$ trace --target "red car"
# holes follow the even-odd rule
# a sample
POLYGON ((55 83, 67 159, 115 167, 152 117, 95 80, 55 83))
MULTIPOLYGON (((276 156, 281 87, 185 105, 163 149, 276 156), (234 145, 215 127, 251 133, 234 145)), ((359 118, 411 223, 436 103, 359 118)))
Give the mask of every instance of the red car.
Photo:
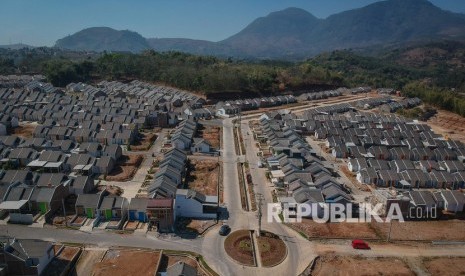
POLYGON ((355 249, 364 249, 368 250, 370 249, 369 244, 362 240, 353 240, 352 243, 352 247, 355 249))

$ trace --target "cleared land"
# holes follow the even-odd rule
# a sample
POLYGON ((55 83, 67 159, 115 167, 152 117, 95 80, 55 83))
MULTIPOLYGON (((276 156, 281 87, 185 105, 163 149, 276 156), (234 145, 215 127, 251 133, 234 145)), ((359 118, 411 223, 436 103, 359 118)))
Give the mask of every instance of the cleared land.
POLYGON ((13 133, 11 134, 24 138, 32 138, 32 135, 36 127, 36 124, 26 123, 28 124, 22 124, 18 126, 19 127, 13 129, 13 133))
POLYGON ((434 258, 432 259, 423 259, 423 263, 426 268, 431 275, 465 275, 465 258, 434 258))
POLYGON ((245 265, 251 266, 255 265, 254 262, 254 257, 252 241, 250 237, 250 231, 246 230, 239 230, 229 234, 225 241, 225 250, 229 256, 238 262, 245 265))
POLYGON ((211 195, 216 196, 218 192, 218 184, 219 164, 217 161, 207 160, 190 160, 191 165, 192 169, 189 174, 188 179, 188 186, 189 188, 206 195, 211 195))
MULTIPOLYGON (((442 220, 440 221, 409 221, 402 223, 395 221, 394 220, 391 232, 391 240, 422 240, 433 241, 437 240, 460 241, 465 241, 465 221, 459 220, 442 220)), ((372 223, 374 229, 385 238, 389 230, 389 223, 372 223)))
POLYGON ((287 251, 286 246, 282 240, 278 236, 271 233, 266 232, 256 239, 258 239, 258 245, 262 266, 269 267, 277 265, 285 259, 287 255, 287 251))
POLYGON ((433 129, 433 131, 446 137, 446 136, 452 139, 460 140, 461 141, 465 141, 465 118, 451 112, 446 111, 442 110, 437 110, 437 114, 427 121, 428 125, 433 129))
POLYGON ((343 222, 339 223, 318 223, 310 219, 303 219, 301 223, 293 223, 289 225, 297 231, 304 234, 309 238, 344 238, 351 239, 355 238, 370 239, 375 239, 379 238, 376 232, 369 223, 347 223, 343 222))
POLYGON ((160 264, 159 268, 159 272, 163 272, 167 270, 167 268, 177 263, 178 262, 183 262, 195 268, 197 268, 199 276, 203 274, 199 271, 199 266, 197 262, 194 260, 188 257, 184 256, 165 254, 163 254, 160 264))
POLYGON ((402 260, 394 258, 366 258, 355 256, 343 256, 330 253, 321 256, 317 260, 312 271, 311 275, 366 275, 415 275, 402 260))
POLYGON ((221 127, 215 126, 204 126, 203 129, 199 130, 200 137, 201 137, 205 140, 210 144, 212 148, 219 149, 220 147, 220 136, 222 132, 221 131, 221 127))
POLYGON ((157 137, 156 133, 152 132, 141 132, 140 135, 141 136, 139 140, 134 143, 134 144, 130 146, 130 150, 133 151, 145 151, 149 150, 151 146, 156 139, 157 137))
MULTIPOLYGON (((80 254, 81 250, 80 248, 76 247, 65 246, 60 253, 56 255, 48 265, 43 273, 43 275, 57 276, 62 275, 72 266, 72 263, 77 257, 80 254)), ((55 246, 55 253, 58 249, 62 246, 55 246)))
POLYGON ((160 252, 137 250, 109 250, 106 254, 104 260, 94 266, 92 271, 92 275, 99 276, 97 275, 125 276, 129 274, 132 275, 155 275, 157 268, 157 264, 160 256, 160 252))
POLYGON ((76 275, 80 276, 82 275, 83 276, 92 275, 92 271, 95 264, 99 262, 103 257, 104 256, 106 251, 104 250, 85 250, 81 255, 77 264, 76 269, 76 275))
POLYGON ((110 181, 128 181, 133 177, 141 163, 143 159, 143 155, 123 155, 120 159, 114 169, 107 175, 105 180, 110 181))

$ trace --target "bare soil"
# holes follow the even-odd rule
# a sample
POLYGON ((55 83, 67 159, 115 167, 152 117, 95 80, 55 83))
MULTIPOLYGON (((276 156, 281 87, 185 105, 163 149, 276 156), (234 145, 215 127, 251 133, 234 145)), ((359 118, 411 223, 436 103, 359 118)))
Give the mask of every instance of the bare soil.
POLYGON ((268 232, 264 232, 261 236, 257 238, 261 261, 263 266, 268 267, 277 265, 282 262, 287 255, 286 253, 287 251, 286 246, 282 240, 278 236, 268 232))
POLYGON ((200 132, 200 136, 210 144, 212 148, 219 149, 220 147, 220 136, 222 132, 221 131, 221 127, 215 126, 204 126, 203 130, 198 131, 200 132))
POLYGON ((423 263, 431 275, 465 275, 465 258, 454 257, 450 258, 446 257, 427 259, 423 259, 423 263))
POLYGON ((105 180, 110 181, 127 181, 131 179, 134 175, 139 167, 143 159, 143 155, 124 155, 118 163, 110 173, 106 176, 105 180))
POLYGON ((110 195, 119 196, 123 193, 123 191, 120 187, 109 185, 99 185, 97 188, 98 191, 104 191, 106 190, 110 195))
MULTIPOLYGON (((408 221, 401 223, 394 221, 393 222, 391 233, 391 240, 422 240, 433 241, 437 240, 458 241, 465 241, 465 221, 461 220, 443 220, 439 221, 408 221)), ((373 228, 384 237, 387 237, 389 229, 389 223, 372 223, 373 228)))
POLYGON ((176 229, 175 233, 181 236, 186 235, 193 236, 197 236, 202 234, 208 229, 212 226, 216 224, 215 220, 196 220, 182 217, 176 220, 175 229, 176 229))
MULTIPOLYGON (((61 252, 55 256, 52 260, 47 266, 43 274, 44 275, 58 276, 65 272, 65 270, 71 266, 71 262, 80 254, 81 250, 80 248, 76 247, 65 246, 61 252)), ((61 246, 55 246, 55 253, 61 246)))
POLYGON ((394 258, 365 258, 358 256, 343 256, 332 253, 324 254, 318 258, 312 271, 311 275, 352 275, 415 275, 402 260, 394 258))
POLYGON ((348 223, 344 222, 338 223, 317 223, 310 219, 302 219, 302 223, 293 223, 289 225, 299 232, 304 234, 310 238, 342 238, 351 239, 355 238, 362 239, 375 239, 379 238, 376 232, 369 223, 348 223))
POLYGON ((36 127, 36 124, 23 124, 21 125, 20 125, 16 128, 13 129, 12 134, 23 138, 32 138, 33 135, 32 135, 36 127))
POLYGON ((82 254, 76 266, 76 275, 80 276, 83 275, 92 275, 92 271, 95 264, 99 262, 103 257, 104 256, 106 251, 104 250, 85 250, 82 254))
POLYGON ((190 160, 193 167, 188 177, 188 188, 192 189, 205 195, 209 195, 216 196, 218 192, 218 185, 219 163, 211 160, 190 160))
POLYGON ((130 148, 131 151, 145 151, 149 150, 154 141, 156 140, 157 136, 155 133, 151 132, 147 133, 143 133, 139 134, 143 137, 140 140, 135 142, 134 145, 131 145, 130 148))
POLYGON ((132 221, 127 222, 126 227, 125 225, 125 230, 136 230, 139 222, 137 221, 132 221))
POLYGON ((245 265, 254 266, 254 255, 252 247, 251 248, 252 241, 250 238, 250 232, 247 230, 239 230, 229 234, 224 243, 225 249, 228 255, 235 260, 240 263, 245 265))
POLYGON ((115 276, 138 275, 155 275, 157 268, 156 266, 160 256, 160 252, 137 250, 109 250, 104 259, 93 267, 92 274, 96 276, 103 275, 115 276))
POLYGON ((433 130, 436 133, 443 135, 444 137, 448 137, 456 140, 465 141, 465 118, 451 112, 437 109, 437 114, 428 120, 427 123, 433 130))

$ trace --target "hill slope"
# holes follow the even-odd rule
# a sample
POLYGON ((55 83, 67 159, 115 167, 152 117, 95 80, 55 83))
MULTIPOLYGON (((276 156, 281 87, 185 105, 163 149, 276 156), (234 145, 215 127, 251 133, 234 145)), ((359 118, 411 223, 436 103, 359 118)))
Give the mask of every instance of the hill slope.
POLYGON ((112 51, 118 51, 139 52, 143 50, 151 48, 146 39, 139 34, 138 33, 126 30, 119 31, 106 27, 95 27, 91 28, 85 29, 74 34, 61 39, 57 41, 55 46, 61 48, 73 50, 94 51, 100 52, 105 50, 112 51))
POLYGON ((262 58, 299 59, 334 50, 351 48, 360 49, 391 44, 402 46, 413 41, 429 41, 439 39, 450 39, 465 38, 465 15, 442 10, 426 0, 388 0, 375 3, 362 8, 343 12, 331 16, 326 19, 318 19, 307 11, 297 8, 291 8, 271 13, 267 16, 256 19, 240 32, 220 42, 176 38, 146 39, 136 33, 125 31, 117 31, 107 28, 95 28, 87 29, 58 41, 56 46, 78 50, 93 50, 97 51, 108 50, 130 51, 135 52, 151 47, 159 51, 181 51, 195 54, 255 58, 262 58))

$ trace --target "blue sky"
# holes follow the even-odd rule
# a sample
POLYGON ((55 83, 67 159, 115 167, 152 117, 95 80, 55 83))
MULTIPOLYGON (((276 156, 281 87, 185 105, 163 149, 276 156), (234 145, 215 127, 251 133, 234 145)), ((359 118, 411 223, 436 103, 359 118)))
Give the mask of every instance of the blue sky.
MULTIPOLYGON (((216 41, 224 39, 239 31, 256 18, 289 7, 300 7, 321 18, 349 9, 359 8, 378 0, 231 0, 100 0, 2 0, 0 14, 0 45, 20 42, 36 46, 51 46, 58 39, 87 27, 106 26, 118 29, 128 29, 138 32, 145 37, 178 37, 209 40, 216 41)), ((458 12, 465 13, 465 0, 430 0, 436 5, 444 9, 458 12)))

